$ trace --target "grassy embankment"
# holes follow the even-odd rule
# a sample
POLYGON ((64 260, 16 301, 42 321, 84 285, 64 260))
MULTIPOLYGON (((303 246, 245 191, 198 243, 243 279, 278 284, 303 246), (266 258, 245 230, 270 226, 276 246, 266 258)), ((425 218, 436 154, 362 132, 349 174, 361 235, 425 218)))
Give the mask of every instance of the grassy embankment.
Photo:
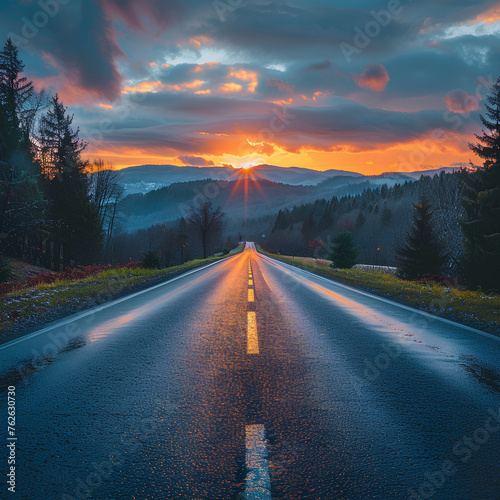
MULTIPOLYGON (((0 296, 0 340, 13 335, 26 332, 34 329, 45 323, 149 287, 167 280, 192 269, 223 259, 225 257, 211 257, 213 258, 193 260, 177 266, 159 270, 139 268, 135 269, 111 269, 77 280, 58 280, 49 284, 39 284, 33 287, 18 290, 0 296)), ((244 249, 242 245, 230 252, 229 256, 239 253, 244 249)))
POLYGON ((260 252, 273 258, 306 270, 373 293, 421 310, 492 333, 500 334, 500 296, 487 294, 479 291, 471 291, 435 283, 422 283, 403 280, 389 274, 355 269, 333 269, 323 262, 316 263, 314 259, 277 255, 268 253, 259 248, 260 252))

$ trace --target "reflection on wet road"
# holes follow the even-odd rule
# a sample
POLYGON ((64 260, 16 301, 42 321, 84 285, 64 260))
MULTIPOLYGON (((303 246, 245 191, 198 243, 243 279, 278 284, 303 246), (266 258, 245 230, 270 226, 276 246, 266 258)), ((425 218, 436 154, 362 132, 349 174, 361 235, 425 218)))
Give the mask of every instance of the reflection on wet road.
POLYGON ((19 443, 18 499, 224 499, 493 499, 500 498, 499 468, 500 422, 500 343, 496 338, 418 312, 297 269, 258 254, 250 243, 244 253, 97 309, 51 324, 41 331, 0 346, 1 388, 16 384, 19 443))

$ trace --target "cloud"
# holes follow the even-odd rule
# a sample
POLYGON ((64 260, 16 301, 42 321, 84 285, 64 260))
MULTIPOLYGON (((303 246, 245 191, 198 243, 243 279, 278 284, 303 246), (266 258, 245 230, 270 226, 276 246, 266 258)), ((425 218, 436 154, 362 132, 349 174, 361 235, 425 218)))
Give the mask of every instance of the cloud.
MULTIPOLYGON (((371 12, 387 9, 387 0, 358 0, 342 8, 329 0, 246 0, 230 11, 222 23, 210 0, 73 0, 60 5, 60 11, 20 50, 29 76, 38 84, 59 92, 84 133, 93 138, 102 123, 113 123, 101 134, 110 151, 164 155, 203 162, 217 154, 261 154, 267 156, 307 153, 297 158, 298 164, 311 152, 371 151, 410 146, 439 127, 450 132, 448 145, 467 144, 468 135, 480 129, 477 111, 482 103, 473 101, 480 77, 496 76, 500 61, 497 29, 498 3, 491 0, 454 0, 405 2, 403 10, 348 63, 342 55, 340 43, 354 44, 357 27, 362 31, 375 18, 371 12), (274 133, 276 115, 285 109, 295 118, 274 133), (461 121, 458 132, 442 119, 446 105, 447 116, 461 121), (263 139, 262 129, 274 131, 263 139)), ((38 0, 6 2, 0 20, 0 32, 22 34, 23 19, 31 20, 40 9, 38 0)), ((332 166, 338 157, 333 154, 325 160, 332 166)), ((434 164, 446 161, 432 158, 434 164)))
POLYGON ((213 166, 214 162, 210 160, 206 160, 206 159, 202 157, 198 157, 194 156, 185 155, 183 156, 179 156, 178 159, 183 163, 186 165, 193 166, 198 166, 202 167, 213 166))
POLYGON ((352 78, 360 88, 370 88, 371 90, 380 92, 385 90, 386 85, 390 80, 387 70, 382 64, 376 63, 370 63, 363 68, 363 74, 352 73, 352 78))
POLYGON ((467 92, 461 89, 453 89, 444 96, 443 99, 447 106, 449 110, 455 113, 468 113, 480 110, 480 106, 479 105, 480 99, 476 96, 469 95, 467 92))

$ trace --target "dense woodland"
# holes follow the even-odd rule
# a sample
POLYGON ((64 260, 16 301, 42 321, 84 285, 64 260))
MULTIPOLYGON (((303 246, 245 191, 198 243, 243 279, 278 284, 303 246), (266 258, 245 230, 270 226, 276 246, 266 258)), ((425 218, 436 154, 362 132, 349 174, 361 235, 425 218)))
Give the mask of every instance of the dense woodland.
POLYGON ((82 265, 100 262, 108 263, 125 262, 132 258, 139 260, 147 251, 157 251, 162 265, 182 262, 186 259, 201 257, 208 252, 221 251, 227 242, 221 240, 222 226, 213 224, 203 241, 203 230, 190 220, 197 216, 196 210, 167 227, 162 224, 131 236, 122 233, 122 225, 127 215, 123 200, 123 191, 111 166, 97 159, 92 165, 81 156, 87 145, 79 137, 79 129, 73 125, 73 118, 58 95, 49 96, 43 90, 38 91, 24 75, 24 67, 17 49, 9 38, 0 54, 0 239, 1 279, 8 279, 9 272, 3 256, 11 257, 59 271, 68 266, 82 265))
POLYGON ((436 231, 446 243, 446 249, 449 256, 445 269, 452 273, 457 273, 464 254, 464 247, 460 222, 464 214, 461 200, 463 193, 463 177, 466 173, 459 172, 452 174, 442 174, 433 178, 424 176, 418 181, 399 184, 389 188, 385 185, 380 188, 366 189, 360 194, 353 196, 334 197, 328 200, 324 199, 294 207, 290 210, 280 211, 270 227, 269 236, 261 243, 265 249, 274 252, 291 255, 305 255, 317 258, 327 258, 329 254, 331 239, 335 233, 343 231, 352 232, 361 250, 358 258, 359 262, 378 265, 396 266, 396 247, 407 232, 412 221, 412 207, 424 195, 428 196, 435 208, 434 219, 436 231))
POLYGON ((500 289, 500 84, 493 85, 482 121, 484 129, 470 147, 485 163, 460 172, 377 186, 362 178, 348 185, 345 177, 328 179, 318 186, 288 186, 270 181, 252 182, 202 181, 197 189, 190 183, 180 183, 143 195, 125 196, 112 167, 98 160, 91 164, 81 157, 87 145, 81 140, 71 115, 58 95, 50 96, 35 87, 24 75, 24 67, 17 49, 9 38, 0 54, 0 239, 1 279, 8 277, 7 256, 56 270, 71 266, 94 263, 121 263, 154 255, 154 265, 169 266, 231 248, 241 239, 256 240, 267 250, 278 253, 331 259, 344 264, 357 263, 397 266, 402 277, 412 279, 427 274, 438 274, 465 280, 470 287, 491 291, 500 289), (289 199, 300 200, 277 211, 272 203, 288 204, 289 199), (124 223, 133 216, 140 230, 135 230, 124 223), (208 197, 202 190, 209 185, 218 192, 208 197), (149 221, 153 212, 156 224, 141 224, 141 217, 149 221), (313 202, 303 201, 313 192, 317 193, 313 202), (228 206, 226 219, 219 204, 228 206), (261 200, 262 186, 269 195, 261 200))

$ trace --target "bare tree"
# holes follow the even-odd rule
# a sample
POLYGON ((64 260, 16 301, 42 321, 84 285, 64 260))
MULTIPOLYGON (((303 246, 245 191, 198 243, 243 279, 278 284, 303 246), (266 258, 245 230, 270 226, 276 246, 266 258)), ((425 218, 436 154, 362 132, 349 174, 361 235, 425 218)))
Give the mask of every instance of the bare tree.
POLYGON ((108 256, 110 244, 114 233, 119 223, 119 215, 123 198, 124 188, 118 184, 119 175, 110 164, 106 164, 101 160, 96 160, 93 165, 92 172, 89 176, 89 188, 93 203, 97 209, 101 230, 104 232, 106 239, 104 250, 104 255, 108 256))
POLYGON ((214 210, 210 201, 206 201, 197 208, 192 207, 190 216, 187 218, 190 223, 197 228, 199 234, 200 234, 204 260, 207 256, 208 239, 209 235, 217 230, 222 228, 222 221, 225 215, 220 206, 214 210))
POLYGON ((435 220, 439 234, 444 243, 449 259, 449 267, 455 272, 459 272, 464 255, 464 247, 461 223, 465 215, 462 200, 464 193, 464 187, 458 174, 444 174, 440 174, 439 183, 429 183, 430 187, 430 195, 435 208, 435 220))

